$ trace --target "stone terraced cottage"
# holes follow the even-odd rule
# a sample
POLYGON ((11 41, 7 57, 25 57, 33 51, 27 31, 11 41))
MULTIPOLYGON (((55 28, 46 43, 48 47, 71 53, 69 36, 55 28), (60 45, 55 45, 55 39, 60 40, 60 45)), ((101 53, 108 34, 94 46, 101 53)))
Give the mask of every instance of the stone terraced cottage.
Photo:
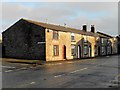
MULTIPOLYGON (((66 26, 55 25, 47 23, 39 22, 34 21, 25 19, 20 19, 20 20, 6 30, 2 33, 3 51, 3 56, 6 57, 16 58, 29 59, 35 59, 47 61, 54 61, 63 60, 78 59, 85 58, 94 57, 99 55, 101 49, 99 49, 100 40, 100 36, 95 32, 95 28, 94 25, 91 25, 91 30, 89 33, 87 30, 87 26, 85 25, 84 24, 82 30, 80 30, 66 26)), ((110 53, 112 51, 111 49, 110 53)))

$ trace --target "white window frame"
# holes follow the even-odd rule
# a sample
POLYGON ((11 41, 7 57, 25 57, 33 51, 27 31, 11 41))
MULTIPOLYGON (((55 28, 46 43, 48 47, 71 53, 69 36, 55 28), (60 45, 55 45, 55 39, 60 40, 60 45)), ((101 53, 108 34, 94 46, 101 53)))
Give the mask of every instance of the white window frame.
POLYGON ((84 55, 87 55, 88 53, 88 46, 86 44, 84 47, 84 55))
POLYGON ((71 33, 71 41, 75 41, 75 34, 73 33, 71 33), (72 39, 73 36, 74 39, 72 39))

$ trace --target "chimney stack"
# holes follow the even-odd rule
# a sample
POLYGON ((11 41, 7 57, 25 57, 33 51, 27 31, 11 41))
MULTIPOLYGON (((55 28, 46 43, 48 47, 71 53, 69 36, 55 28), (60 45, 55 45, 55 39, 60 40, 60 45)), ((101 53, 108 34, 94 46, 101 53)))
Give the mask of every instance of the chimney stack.
POLYGON ((94 25, 91 25, 91 32, 94 33, 95 33, 95 29, 94 25))
POLYGON ((83 29, 82 30, 86 32, 87 30, 87 25, 83 25, 83 29))
POLYGON ((67 24, 65 23, 64 22, 64 27, 67 28, 67 24))

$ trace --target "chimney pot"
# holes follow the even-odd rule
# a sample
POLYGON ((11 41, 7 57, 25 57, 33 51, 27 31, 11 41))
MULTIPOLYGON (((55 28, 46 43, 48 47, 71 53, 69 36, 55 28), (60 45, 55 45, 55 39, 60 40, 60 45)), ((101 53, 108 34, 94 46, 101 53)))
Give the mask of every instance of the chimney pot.
POLYGON ((94 25, 91 25, 91 32, 94 33, 95 33, 95 29, 94 25))
POLYGON ((85 31, 86 33, 87 29, 87 25, 83 25, 83 31, 85 31))

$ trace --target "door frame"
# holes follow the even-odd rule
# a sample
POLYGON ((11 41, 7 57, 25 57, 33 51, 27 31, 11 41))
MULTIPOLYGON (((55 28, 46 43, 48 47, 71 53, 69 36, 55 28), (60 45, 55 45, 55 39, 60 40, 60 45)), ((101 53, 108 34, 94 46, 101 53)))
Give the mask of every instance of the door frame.
POLYGON ((91 57, 92 56, 91 53, 91 44, 88 48, 89 53, 88 56, 91 57))
POLYGON ((81 57, 81 48, 79 44, 77 47, 77 58, 80 59, 81 57))

